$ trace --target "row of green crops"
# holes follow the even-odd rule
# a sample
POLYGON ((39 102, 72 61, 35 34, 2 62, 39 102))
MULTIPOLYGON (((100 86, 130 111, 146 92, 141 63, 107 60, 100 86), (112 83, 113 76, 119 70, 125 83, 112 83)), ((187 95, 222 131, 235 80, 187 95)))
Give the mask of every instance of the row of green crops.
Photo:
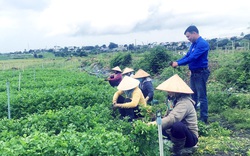
POLYGON ((17 120, 2 119, 0 123, 1 128, 0 139, 1 140, 0 155, 138 155, 139 153, 143 155, 154 155, 158 153, 157 132, 154 127, 150 127, 139 121, 138 121, 133 124, 119 120, 113 119, 110 114, 110 109, 102 105, 98 106, 85 108, 78 106, 66 108, 56 111, 46 111, 43 115, 35 114, 21 118, 17 120))
MULTIPOLYGON (((0 109, 1 113, 0 130, 0 141, 1 139, 0 155, 4 155, 8 156, 15 155, 49 155, 73 155, 93 156, 100 155, 150 155, 159 155, 157 127, 148 126, 141 121, 136 121, 132 123, 120 120, 116 117, 111 116, 113 113, 110 107, 113 93, 117 90, 109 86, 107 82, 82 72, 78 72, 56 69, 32 69, 23 71, 1 71, 0 88, 0 109), (7 99, 6 84, 7 80, 10 84, 10 95, 11 119, 7 119, 7 99)), ((168 154, 168 148, 164 151, 168 154)))
POLYGON ((80 105, 86 107, 92 105, 96 103, 110 103, 114 89, 108 86, 107 82, 88 75, 84 73, 78 73, 70 71, 62 70, 49 70, 41 69, 35 71, 35 80, 29 76, 34 74, 34 70, 28 70, 21 73, 21 80, 19 86, 19 76, 20 72, 13 73, 13 71, 6 71, 1 73, 2 77, 0 88, 0 111, 3 112, 0 116, 1 117, 7 116, 6 112, 7 104, 6 81, 10 81, 10 93, 11 113, 13 118, 19 118, 26 115, 38 112, 43 112, 49 109, 59 109, 64 107, 80 105), (20 92, 18 87, 21 86, 20 92))

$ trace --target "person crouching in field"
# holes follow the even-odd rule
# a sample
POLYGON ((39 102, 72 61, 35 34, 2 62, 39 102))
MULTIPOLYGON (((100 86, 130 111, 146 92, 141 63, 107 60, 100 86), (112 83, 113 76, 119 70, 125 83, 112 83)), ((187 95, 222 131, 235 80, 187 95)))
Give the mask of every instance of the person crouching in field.
POLYGON ((129 122, 133 121, 133 119, 140 117, 140 111, 139 107, 143 107, 146 106, 146 102, 142 93, 138 86, 140 82, 137 80, 131 77, 127 76, 125 76, 117 87, 118 91, 114 94, 113 99, 113 108, 118 108, 122 119, 127 116, 129 117, 129 122))
POLYGON ((141 89, 147 103, 148 104, 149 104, 153 101, 154 93, 154 88, 152 83, 152 79, 150 78, 150 74, 149 74, 143 70, 141 69, 139 69, 135 74, 133 77, 138 80, 140 81, 139 88, 141 89))
POLYGON ((126 67, 123 71, 122 75, 124 76, 128 76, 132 77, 134 74, 134 69, 126 67))
MULTIPOLYGON (((167 138, 173 142, 173 146, 172 151, 173 149, 174 154, 178 155, 183 154, 184 150, 184 147, 192 147, 196 145, 198 141, 198 128, 196 111, 194 106, 195 102, 191 99, 190 94, 193 94, 193 92, 187 84, 176 74, 175 75, 171 77, 167 80, 160 84, 156 89, 160 90, 165 91, 167 92, 169 97, 173 100, 173 108, 169 113, 168 115, 162 118, 162 123, 163 135, 167 136, 167 138)), ((153 124, 156 125, 155 121, 151 122, 147 124, 149 125, 153 124)))
POLYGON ((119 66, 115 66, 117 67, 112 68, 112 70, 114 73, 110 75, 110 77, 104 80, 110 81, 109 82, 109 84, 113 87, 118 86, 122 79, 122 71, 119 66))

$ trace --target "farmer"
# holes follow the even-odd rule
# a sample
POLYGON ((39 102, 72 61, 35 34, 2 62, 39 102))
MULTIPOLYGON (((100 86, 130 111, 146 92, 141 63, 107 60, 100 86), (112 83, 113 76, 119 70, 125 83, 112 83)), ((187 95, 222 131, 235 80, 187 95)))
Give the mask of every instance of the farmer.
MULTIPOLYGON (((163 135, 164 135, 173 142, 173 146, 172 150, 176 155, 181 154, 184 150, 185 152, 184 147, 192 147, 196 145, 198 141, 198 132, 197 117, 196 112, 194 106, 195 102, 191 99, 190 94, 193 94, 193 92, 185 82, 176 74, 165 81, 159 85, 156 89, 164 91, 166 91, 173 101, 173 109, 170 111, 168 115, 162 118, 162 125, 163 135)), ((149 125, 153 124, 156 125, 155 121, 151 122, 147 124, 149 125)))
POLYGON ((142 106, 146 106, 146 102, 141 91, 138 86, 140 82, 137 80, 131 77, 127 76, 125 76, 121 82, 117 87, 118 91, 114 94, 113 99, 113 108, 118 108, 122 119, 127 116, 129 117, 129 121, 131 122, 132 120, 137 118, 140 116, 139 113, 140 112, 139 107, 142 106))
POLYGON ((140 83, 139 88, 141 89, 145 99, 148 104, 152 102, 154 94, 154 88, 152 83, 152 79, 150 78, 150 74, 149 74, 143 70, 141 69, 139 69, 135 74, 133 77, 140 81, 140 83))
POLYGON ((109 82, 109 84, 113 87, 118 86, 122 79, 122 72, 119 66, 115 66, 117 67, 112 68, 112 70, 114 73, 110 75, 110 77, 104 80, 110 81, 109 82))
POLYGON ((126 67, 123 71, 122 75, 125 76, 125 75, 128 76, 132 77, 134 74, 134 70, 131 68, 126 67))
POLYGON ((197 110, 197 104, 200 103, 200 116, 199 120, 203 122, 207 123, 208 117, 208 107, 207 94, 206 85, 210 72, 208 68, 208 59, 209 45, 206 40, 203 39, 199 34, 199 32, 196 26, 191 25, 185 30, 184 34, 191 43, 192 43, 190 48, 186 55, 182 58, 176 61, 171 63, 171 67, 183 66, 188 64, 189 66, 189 70, 191 71, 190 84, 191 88, 194 92, 193 96, 192 94, 192 98, 195 102, 196 104, 195 106, 197 110))

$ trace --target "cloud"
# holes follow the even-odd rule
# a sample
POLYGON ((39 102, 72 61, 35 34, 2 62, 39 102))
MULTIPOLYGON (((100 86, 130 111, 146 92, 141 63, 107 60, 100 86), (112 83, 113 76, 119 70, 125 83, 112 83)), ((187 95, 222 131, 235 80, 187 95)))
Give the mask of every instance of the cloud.
POLYGON ((41 29, 45 29, 49 32, 48 35, 55 35, 60 34, 75 35, 79 33, 83 35, 91 35, 114 34, 119 34, 128 33, 133 29, 137 22, 146 19, 152 6, 155 1, 151 0, 146 1, 140 0, 135 1, 131 0, 124 1, 122 0, 107 0, 103 1, 97 0, 88 1, 74 0, 70 1, 62 0, 58 6, 59 1, 53 0, 49 8, 44 11, 41 15, 38 21, 41 29), (57 29, 61 26, 61 30, 57 29), (49 25, 46 23, 50 23, 49 25))
POLYGON ((0 44, 9 46, 1 46, 0 52, 4 49, 23 49, 28 47, 33 48, 37 48, 58 45, 82 45, 91 44, 93 45, 112 42, 123 44, 134 42, 136 39, 139 43, 156 42, 186 40, 183 32, 187 26, 193 24, 197 25, 201 33, 204 37, 209 38, 239 34, 243 31, 246 35, 250 30, 246 28, 250 26, 250 12, 247 0, 238 0, 237 2, 212 0, 208 1, 188 0, 190 1, 162 0, 0 0, 0 36, 0 44))
POLYGON ((46 8, 50 0, 0 0, 1 8, 0 6, 1 10, 31 10, 38 11, 42 10, 46 8))

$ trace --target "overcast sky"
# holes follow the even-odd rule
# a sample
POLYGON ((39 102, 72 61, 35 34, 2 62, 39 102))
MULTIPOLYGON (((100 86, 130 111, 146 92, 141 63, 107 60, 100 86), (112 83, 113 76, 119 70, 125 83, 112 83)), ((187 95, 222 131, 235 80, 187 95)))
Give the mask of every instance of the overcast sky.
POLYGON ((183 33, 186 28, 192 24, 196 25, 200 31, 201 37, 209 39, 236 36, 240 36, 241 33, 250 34, 250 9, 248 0, 230 0, 226 1, 218 0, 211 0, 207 1, 197 0, 184 0, 180 1, 176 0, 0 0, 0 53, 45 48, 52 48, 55 46, 91 46, 107 44, 107 47, 111 41, 117 44, 146 44, 154 42, 188 41, 183 33))

